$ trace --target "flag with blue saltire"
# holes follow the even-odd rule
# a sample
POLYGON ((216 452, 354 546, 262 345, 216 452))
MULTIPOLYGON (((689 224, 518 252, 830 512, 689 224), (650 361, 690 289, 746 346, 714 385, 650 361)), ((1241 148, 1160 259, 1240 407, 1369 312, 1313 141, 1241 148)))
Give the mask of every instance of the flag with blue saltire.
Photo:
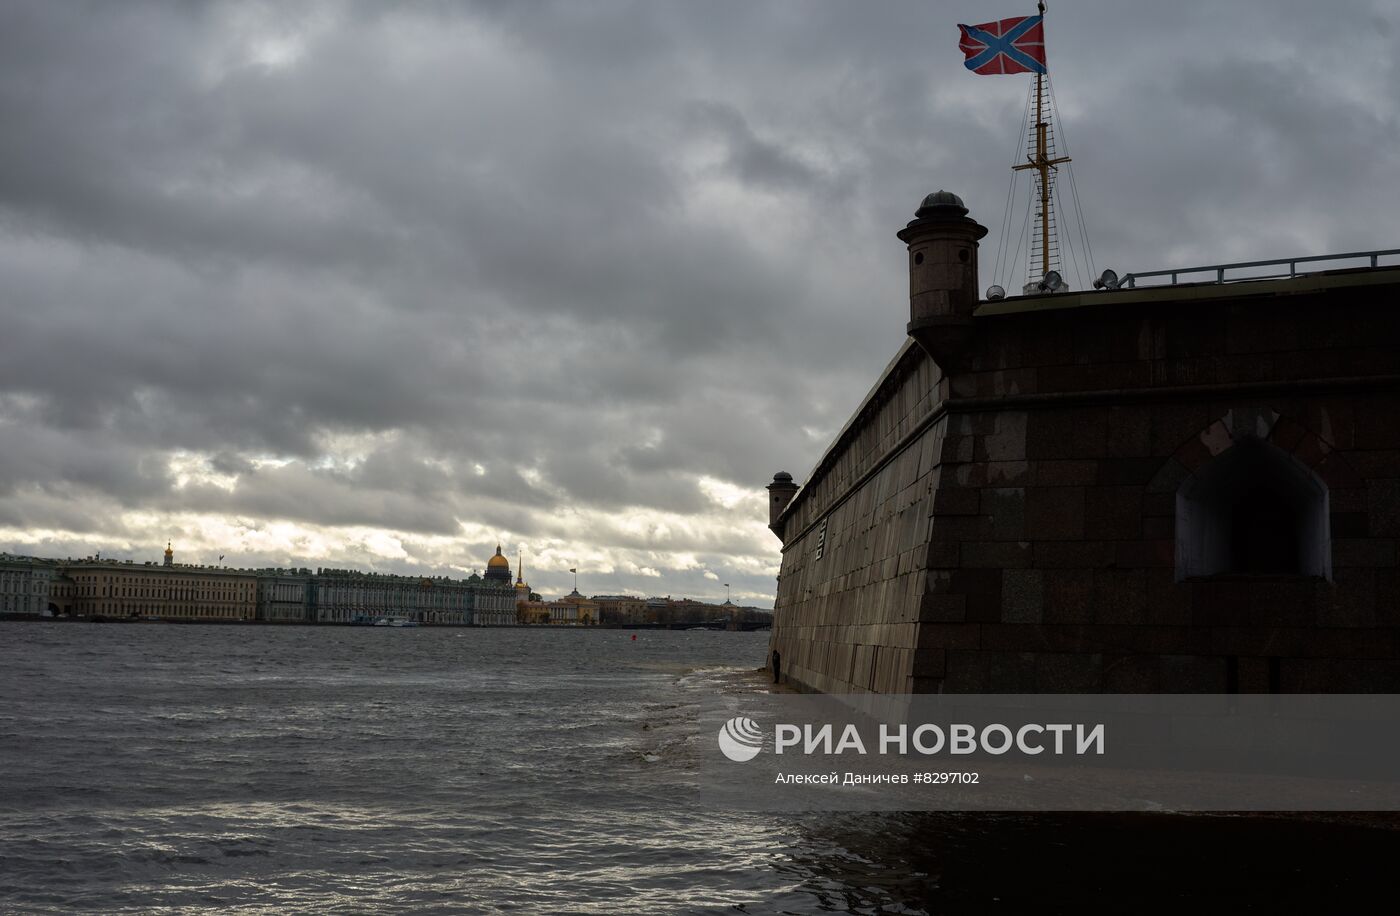
POLYGON ((965 67, 979 74, 1047 73, 1042 15, 1033 15, 974 25, 959 24, 961 35, 959 46, 966 56, 965 67))

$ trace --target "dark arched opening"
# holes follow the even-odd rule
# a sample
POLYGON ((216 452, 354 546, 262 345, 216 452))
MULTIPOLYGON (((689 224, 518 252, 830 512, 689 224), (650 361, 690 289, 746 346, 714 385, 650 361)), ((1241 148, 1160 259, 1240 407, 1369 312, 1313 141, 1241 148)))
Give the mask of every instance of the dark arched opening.
POLYGON ((1270 442, 1246 437, 1202 467, 1177 490, 1176 538, 1177 579, 1216 575, 1286 575, 1331 577, 1330 531, 1327 487, 1310 469, 1270 442))

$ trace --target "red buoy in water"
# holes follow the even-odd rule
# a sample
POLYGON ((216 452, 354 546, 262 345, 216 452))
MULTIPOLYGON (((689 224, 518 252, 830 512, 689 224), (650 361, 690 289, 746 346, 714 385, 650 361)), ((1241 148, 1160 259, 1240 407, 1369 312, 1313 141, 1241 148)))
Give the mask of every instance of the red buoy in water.
POLYGON ((631 639, 632 641, 636 641, 637 638, 636 634, 632 634, 631 639))

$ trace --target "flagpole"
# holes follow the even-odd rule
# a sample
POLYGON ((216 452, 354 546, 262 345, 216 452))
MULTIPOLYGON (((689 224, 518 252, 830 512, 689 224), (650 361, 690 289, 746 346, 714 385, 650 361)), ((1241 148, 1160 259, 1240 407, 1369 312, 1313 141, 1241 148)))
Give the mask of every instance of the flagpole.
MULTIPOLYGON (((1036 162, 1041 164, 1039 168, 1041 198, 1040 205, 1042 253, 1041 278, 1049 271, 1048 230, 1047 210, 1048 198, 1046 184, 1046 172, 1043 162, 1045 158, 1045 129, 1043 113, 1043 86, 1044 74, 1037 72, 1036 77, 1036 162)), ((1041 27, 1043 36, 1045 7, 1043 2, 1038 2, 1037 7, 1041 20, 1041 27)))
POLYGON ((1037 73, 1036 97, 1037 111, 1036 134, 1036 158, 1040 180, 1040 210, 1042 253, 1042 277, 1049 272, 1049 230, 1047 217, 1049 200, 1048 178, 1048 169, 1045 163, 1046 157, 1046 127, 1043 114, 1043 88, 1044 74, 1037 73))
MULTIPOLYGON (((1036 72, 1036 94, 1035 151, 1029 162, 1013 167, 1013 171, 1034 169, 1039 176, 1040 208, 1038 213, 1040 225, 1040 238, 1042 245, 1040 274, 1042 278, 1049 273, 1051 264, 1049 211, 1051 195, 1049 184, 1051 171, 1059 164, 1070 161, 1069 157, 1050 158, 1048 150, 1048 126, 1044 110, 1044 83, 1046 73, 1036 72)), ((1042 18, 1042 31, 1045 3, 1040 1, 1037 5, 1039 14, 1042 18)))
MULTIPOLYGON (((1050 266, 1048 212, 1049 204, 1048 172, 1046 142, 1046 125, 1043 112, 1043 93, 1044 73, 1037 73, 1037 160, 1040 164, 1041 194, 1042 278, 1049 272, 1050 266)), ((1038 2, 1038 11, 1042 18, 1042 35, 1044 30, 1043 20, 1045 9, 1045 2, 1038 2)))

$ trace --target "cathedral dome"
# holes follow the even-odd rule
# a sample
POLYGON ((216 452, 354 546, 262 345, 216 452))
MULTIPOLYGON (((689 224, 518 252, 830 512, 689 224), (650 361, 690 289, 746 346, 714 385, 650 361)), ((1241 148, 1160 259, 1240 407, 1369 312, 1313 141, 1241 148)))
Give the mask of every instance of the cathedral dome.
POLYGON ((485 577, 490 580, 504 580, 509 583, 510 577, 510 568, 508 559, 503 556, 499 543, 496 552, 488 561, 485 577))

